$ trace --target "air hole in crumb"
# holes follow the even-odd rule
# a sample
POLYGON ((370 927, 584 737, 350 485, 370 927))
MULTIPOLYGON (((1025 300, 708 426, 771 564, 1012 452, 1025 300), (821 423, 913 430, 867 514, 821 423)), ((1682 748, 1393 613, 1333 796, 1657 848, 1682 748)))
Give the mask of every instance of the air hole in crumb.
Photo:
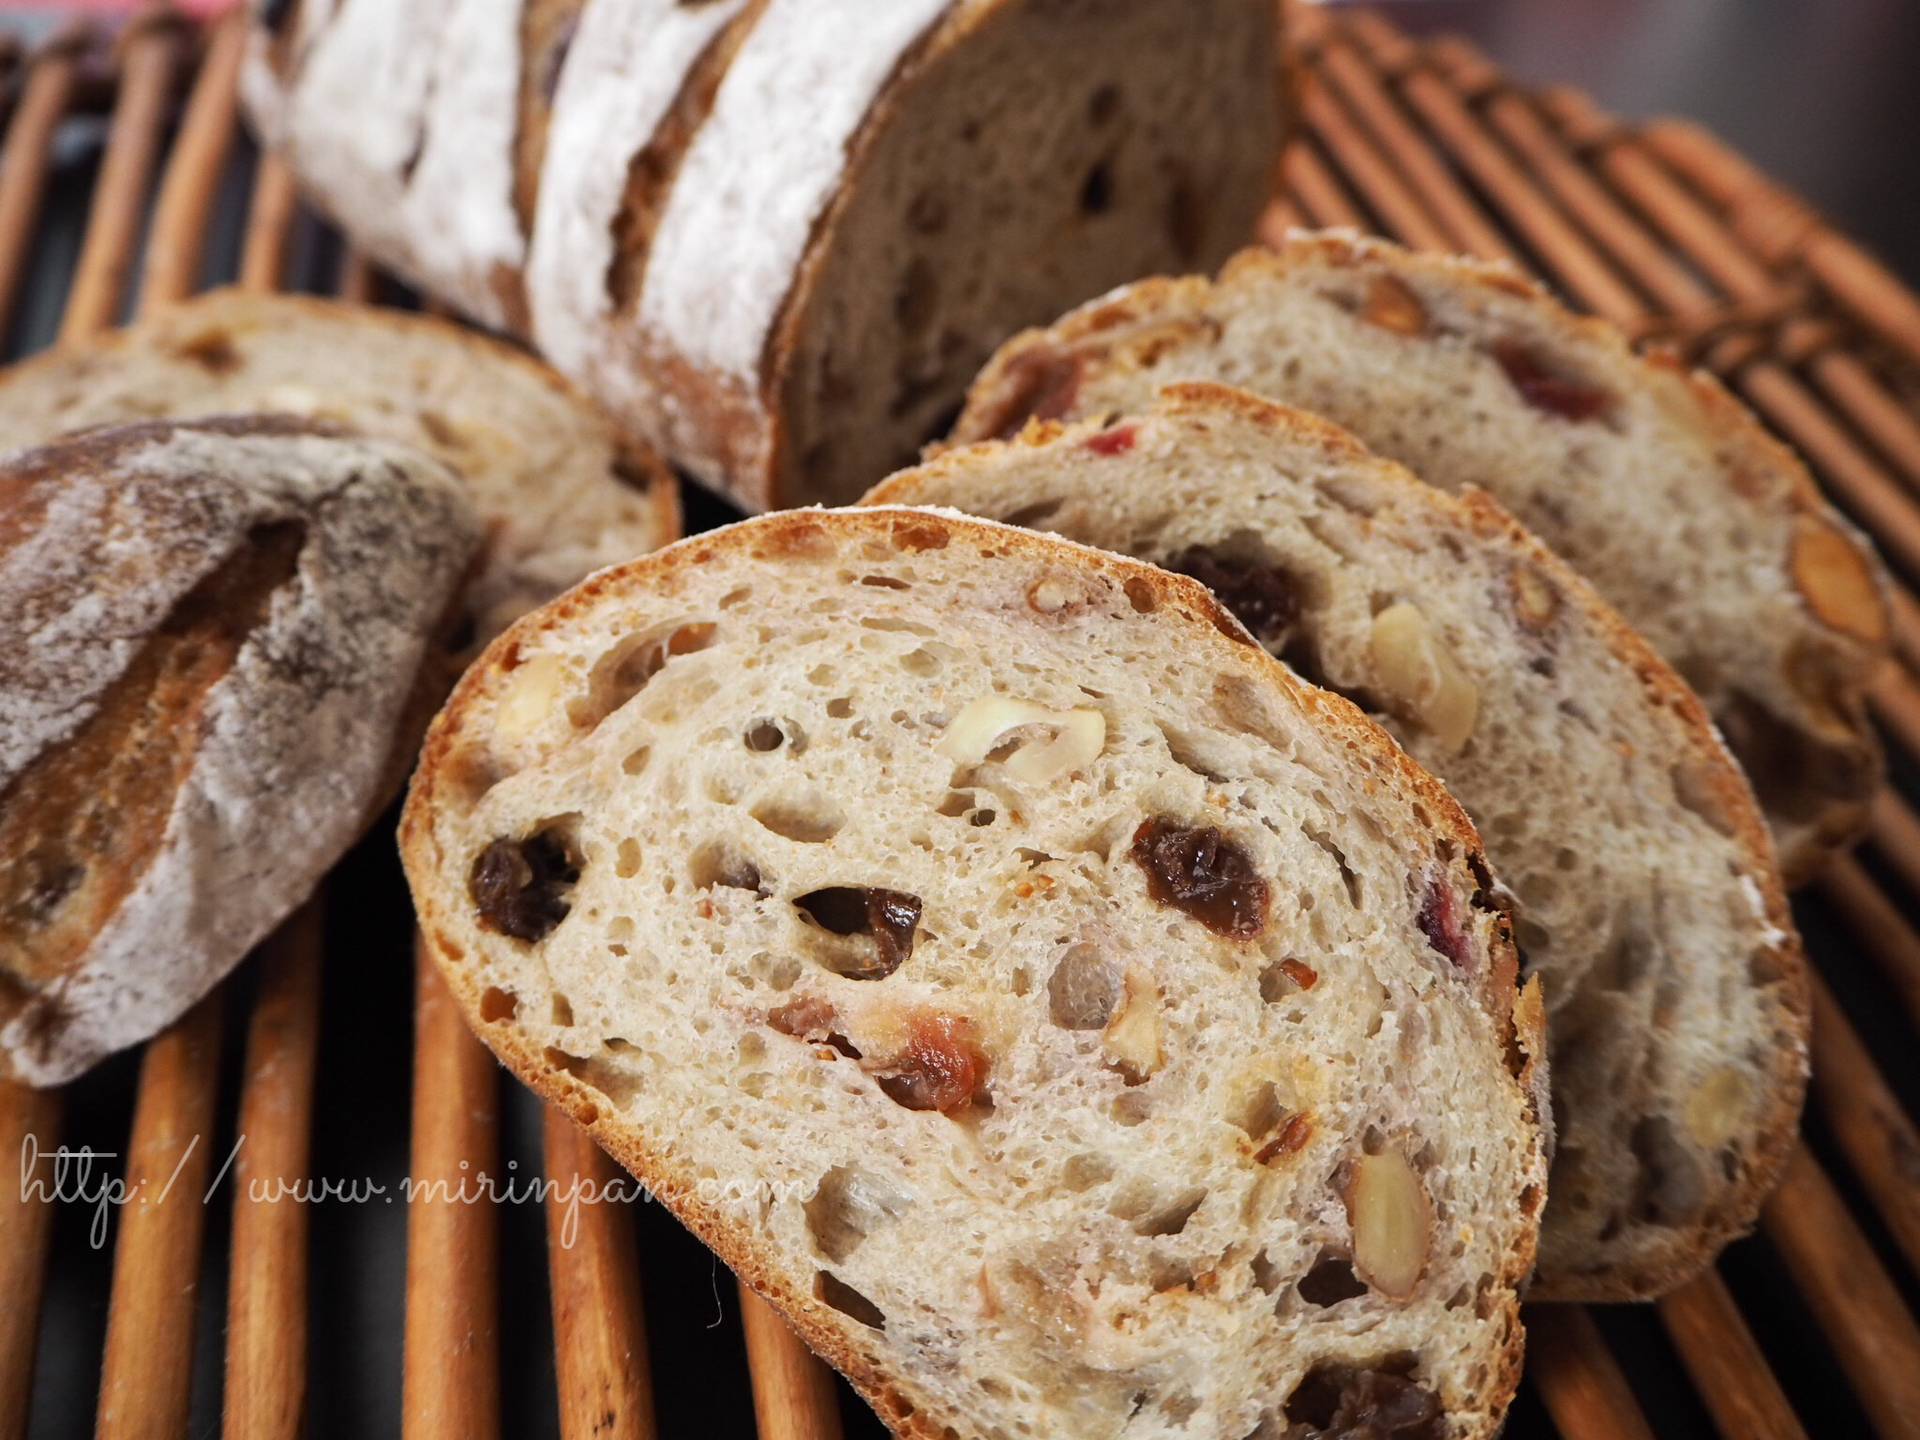
POLYGON ((550 1020, 553 1025, 565 1028, 571 1027, 574 1023, 574 1016, 569 998, 564 993, 554 992, 551 998, 550 1020))
POLYGON ((711 889, 718 886, 765 894, 762 874, 758 866, 727 843, 716 841, 702 846, 693 853, 689 866, 691 880, 699 889, 711 889))
POLYGON ((929 678, 937 674, 942 668, 941 659, 923 647, 909 652, 901 657, 900 664, 902 669, 919 678, 929 678))
POLYGON ((1311 1305, 1323 1308, 1366 1295, 1368 1287, 1356 1275, 1348 1258, 1330 1251, 1323 1251, 1316 1263, 1300 1281, 1297 1288, 1301 1298, 1311 1305))
POLYGON ((1138 1126, 1148 1118, 1151 1108, 1151 1102, 1143 1090, 1131 1089, 1114 1099, 1111 1108, 1112 1116, 1118 1124, 1128 1127, 1138 1126))
POLYGON ((869 1236, 906 1214, 911 1199, 885 1178, 855 1166, 837 1165, 823 1174, 811 1198, 802 1203, 807 1227, 820 1253, 833 1263, 843 1263, 869 1236))
POLYGON ((1113 180, 1111 170, 1107 163, 1103 162, 1091 168, 1084 180, 1080 196, 1080 207, 1083 213, 1095 215, 1104 213, 1112 203, 1113 180))
POLYGON ((1287 1114, 1287 1109, 1280 1101, 1276 1086, 1270 1080, 1257 1087, 1248 1098, 1233 1122, 1253 1139, 1258 1139, 1270 1133, 1287 1114))
POLYGON ((817 1276, 818 1299, 862 1324, 878 1330, 885 1329, 885 1316, 878 1306, 851 1286, 822 1269, 817 1276))
POLYGON ((841 697, 828 701, 825 711, 830 718, 843 719, 850 717, 853 711, 852 701, 850 697, 841 697))
POLYGON ((1048 981, 1049 1013, 1053 1024, 1068 1031, 1092 1031, 1104 1029, 1110 1022, 1121 997, 1123 982, 1120 970, 1091 944, 1072 945, 1056 965, 1048 981))
POLYGON ((897 591, 904 591, 911 588, 910 583, 893 577, 882 575, 867 575, 860 577, 859 583, 866 586, 897 591))
POLYGON ((1121 94, 1119 87, 1111 83, 1098 88, 1090 98, 1088 113, 1090 124, 1101 126, 1112 120, 1120 108, 1121 94))
POLYGON ((481 996, 480 1012, 483 1022, 492 1023, 512 1020, 517 1012, 517 997, 512 993, 498 987, 488 987, 481 996))
POLYGON ((1069 1158, 1062 1169, 1062 1184, 1073 1193, 1082 1193, 1111 1179, 1114 1173, 1114 1167, 1111 1161, 1104 1156, 1092 1153, 1082 1153, 1069 1158))
POLYGON ((760 719, 750 723, 743 738, 748 749, 757 753, 768 753, 778 749, 786 742, 786 735, 781 724, 769 719, 760 719))
POLYGON ((1169 1204, 1141 1217, 1133 1226, 1135 1232, 1143 1236, 1156 1237, 1172 1236, 1182 1233, 1190 1219, 1204 1201, 1209 1192, 1204 1188, 1196 1188, 1184 1192, 1169 1204))
POLYGON ((1033 528, 1041 525, 1059 512, 1065 505, 1065 499, 1056 497, 1043 500, 1017 508, 1003 517, 1003 522, 1018 527, 1033 528))
POLYGON ((637 840, 627 836, 620 841, 616 853, 615 873, 619 878, 629 879, 638 873, 642 862, 642 850, 637 840))
POLYGON ((1124 586, 1125 592, 1134 610, 1138 613, 1148 614, 1153 613, 1158 609, 1158 597, 1153 583, 1146 578, 1137 576, 1127 580, 1124 586))
POLYGON ((833 972, 855 979, 881 979, 893 973, 913 952, 922 906, 917 896, 882 888, 841 886, 820 889, 796 898, 793 903, 818 930, 824 931, 819 958, 833 972))
POLYGON ((628 754, 622 762, 622 771, 631 777, 642 773, 648 765, 650 758, 650 746, 641 746, 628 754))
POLYGON ((765 829, 786 839, 800 843, 823 843, 832 839, 846 823, 845 813, 828 798, 816 795, 811 797, 777 799, 761 802, 749 812, 752 818, 765 829))
POLYGON ((589 732, 610 715, 631 701, 671 659, 703 650, 713 644, 718 628, 709 622, 695 622, 632 637, 604 654, 589 673, 585 695, 568 706, 569 718, 576 728, 589 732))
POLYGON ((1273 1294, 1279 1289, 1283 1278, 1279 1268, 1274 1264, 1266 1251, 1262 1249, 1252 1257, 1250 1268, 1255 1285, 1264 1293, 1273 1294))

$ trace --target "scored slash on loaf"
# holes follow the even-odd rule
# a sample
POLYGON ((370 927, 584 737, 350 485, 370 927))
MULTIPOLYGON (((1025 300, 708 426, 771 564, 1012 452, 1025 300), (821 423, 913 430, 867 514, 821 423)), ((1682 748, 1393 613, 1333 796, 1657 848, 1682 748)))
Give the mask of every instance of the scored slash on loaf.
POLYGON ((1201 578, 1275 656, 1369 709, 1462 802, 1484 837, 1497 874, 1514 892, 1518 937, 1530 968, 1544 979, 1553 1060, 1557 1144, 1533 1297, 1618 1300, 1658 1295, 1687 1280, 1754 1221, 1794 1138, 1806 1073, 1808 983, 1761 814, 1696 697, 1587 584, 1475 489, 1447 497, 1324 421, 1222 385, 1192 383, 1165 388, 1150 411, 1106 421, 1032 423, 1015 442, 958 448, 877 488, 874 503, 947 505, 1133 555, 1201 578))
POLYGON ((402 821, 402 852, 429 949, 476 1029, 521 1078, 564 1107, 793 1322, 902 1436, 1276 1434, 1341 1415, 1462 1437, 1493 1434, 1518 1376, 1517 1287, 1531 1267, 1545 1168, 1539 996, 1515 991, 1515 955, 1471 826, 1446 792, 1349 703, 1295 680, 1198 584, 1125 558, 949 512, 879 508, 766 516, 602 573, 513 626, 473 666, 432 730, 402 821))
POLYGON ((1265 0, 684 0, 318 0, 260 11, 242 81, 249 111, 264 139, 284 153, 310 195, 371 256, 486 323, 523 334, 677 464, 751 508, 850 500, 946 427, 970 375, 1009 331, 1145 272, 1214 265, 1251 238, 1276 176, 1283 112, 1277 5, 1265 0))

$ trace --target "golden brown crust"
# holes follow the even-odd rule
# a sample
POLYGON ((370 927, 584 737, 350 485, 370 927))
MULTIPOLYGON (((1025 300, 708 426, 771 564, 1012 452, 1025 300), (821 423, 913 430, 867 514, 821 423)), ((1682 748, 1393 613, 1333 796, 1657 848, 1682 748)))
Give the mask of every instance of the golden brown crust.
MULTIPOLYGON (((443 780, 455 767, 456 736, 491 685, 544 633, 558 630, 629 584, 672 585, 675 573, 713 562, 735 548, 756 554, 806 553, 828 527, 927 549, 963 542, 1102 573, 1130 586, 1145 586, 1158 606, 1192 625, 1192 644, 1215 651, 1220 667, 1282 690, 1326 726, 1345 735, 1352 750, 1385 779, 1413 793, 1428 808, 1434 828, 1483 866, 1484 854, 1475 828, 1451 795, 1348 700, 1304 684, 1264 651, 1202 584, 1128 558, 947 511, 875 508, 780 512, 688 540, 597 575, 509 628, 470 669, 431 728, 400 824, 400 847, 410 875, 424 879, 447 871, 433 827, 443 780)), ((790 1322, 801 1338, 848 1379, 898 1436, 942 1440, 936 1421, 920 1407, 903 1408, 900 1382, 849 1341, 849 1321, 814 1296, 798 1292, 782 1279, 779 1258, 758 1232, 699 1199, 689 1163, 652 1148, 646 1138, 605 1113, 595 1092, 545 1058, 504 1019, 485 1019, 480 991, 441 912, 440 888, 429 882, 414 884, 420 926, 444 977, 472 1027, 508 1067, 537 1093, 559 1105, 790 1322)), ((1545 1125, 1540 1100, 1544 1058, 1537 986, 1523 1005, 1516 983, 1517 959, 1505 914, 1494 928, 1482 1000, 1503 1036, 1531 1125, 1545 1125)), ((1544 1163, 1537 1143, 1529 1171, 1535 1177, 1521 1201, 1537 1223, 1520 1226, 1499 1285, 1505 1342, 1487 1389, 1489 1414, 1499 1416, 1518 1382, 1523 1344, 1517 1291, 1533 1268, 1538 1212, 1544 1200, 1544 1163)), ((1497 1422, 1478 1429, 1474 1440, 1490 1440, 1497 1422)))

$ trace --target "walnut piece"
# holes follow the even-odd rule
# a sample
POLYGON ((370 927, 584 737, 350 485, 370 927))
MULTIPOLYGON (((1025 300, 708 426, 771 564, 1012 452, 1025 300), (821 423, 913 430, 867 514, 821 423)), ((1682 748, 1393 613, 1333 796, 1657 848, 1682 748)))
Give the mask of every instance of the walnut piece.
POLYGON ((1447 749, 1457 749, 1469 739, 1478 720, 1479 689, 1442 644, 1420 608, 1403 600, 1374 616, 1369 645, 1375 678, 1390 708, 1403 720, 1426 731, 1447 749))

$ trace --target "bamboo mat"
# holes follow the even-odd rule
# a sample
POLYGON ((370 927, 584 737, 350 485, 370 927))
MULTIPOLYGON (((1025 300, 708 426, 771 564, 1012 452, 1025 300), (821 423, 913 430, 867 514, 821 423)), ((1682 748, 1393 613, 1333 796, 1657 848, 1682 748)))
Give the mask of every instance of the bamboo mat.
MULTIPOLYGON (((552 1434, 632 1440, 687 1434, 818 1440, 883 1433, 835 1382, 758 1301, 720 1284, 702 1250, 647 1204, 452 1205, 425 1201, 348 1222, 342 1203, 250 1199, 254 1183, 373 1165, 420 1180, 512 1171, 608 1186, 620 1174, 573 1126, 500 1078, 426 965, 407 971, 410 940, 388 837, 376 836, 229 983, 165 1035, 60 1094, 0 1086, 0 1156, 86 1143, 195 1202, 121 1207, 95 1248, 88 1207, 33 1199, 0 1159, 0 1439, 82 1432, 157 1440, 222 1430, 231 1440, 398 1431, 413 1440, 552 1434), (339 975, 376 992, 351 1004, 339 975)), ((1820 972, 1806 1137, 1756 1236, 1657 1308, 1532 1307, 1528 1372, 1508 1435, 1600 1440, 1720 1434, 1730 1440, 1836 1434, 1920 1437, 1920 1138, 1912 1120, 1920 1099, 1920 813, 1920 605, 1920 302, 1874 260, 1711 136, 1677 120, 1627 127, 1572 90, 1520 90, 1462 42, 1412 43, 1366 12, 1307 12, 1298 25, 1309 83, 1269 227, 1342 224, 1522 266, 1583 307, 1710 366, 1809 459, 1835 501, 1874 535, 1897 574, 1897 658, 1873 693, 1898 782, 1877 803, 1869 842, 1800 897, 1799 915, 1820 972)), ((155 10, 105 44, 79 31, 26 56, 0 47, 0 310, 17 342, 82 335, 219 280, 404 301, 404 296, 301 209, 284 168, 256 157, 236 126, 233 97, 240 33, 231 20, 202 32, 155 10)))

